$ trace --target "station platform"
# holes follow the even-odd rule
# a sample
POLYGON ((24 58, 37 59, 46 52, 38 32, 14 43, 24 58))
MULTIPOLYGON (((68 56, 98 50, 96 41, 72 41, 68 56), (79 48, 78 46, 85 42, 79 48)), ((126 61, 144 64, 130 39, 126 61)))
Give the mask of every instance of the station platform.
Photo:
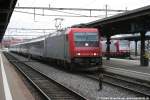
POLYGON ((140 60, 140 56, 138 56, 130 55, 130 59, 135 60, 140 60))
POLYGON ((5 57, 1 51, 0 53, 0 100, 34 100, 34 98, 31 93, 28 89, 19 75, 14 68, 15 67, 11 65, 5 57))
POLYGON ((148 66, 140 66, 140 61, 138 60, 132 60, 124 59, 110 58, 110 60, 106 60, 104 57, 103 62, 103 67, 104 67, 106 71, 122 75, 135 78, 140 79, 145 81, 149 81, 150 83, 150 65, 148 66))

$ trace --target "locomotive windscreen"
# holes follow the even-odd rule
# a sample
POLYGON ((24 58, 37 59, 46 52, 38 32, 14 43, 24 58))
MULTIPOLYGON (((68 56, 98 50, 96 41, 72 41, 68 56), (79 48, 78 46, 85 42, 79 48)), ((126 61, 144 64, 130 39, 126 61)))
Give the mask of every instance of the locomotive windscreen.
POLYGON ((76 47, 98 47, 99 46, 99 42, 97 41, 99 40, 98 37, 99 39, 98 33, 94 32, 75 32, 74 35, 74 39, 76 47))

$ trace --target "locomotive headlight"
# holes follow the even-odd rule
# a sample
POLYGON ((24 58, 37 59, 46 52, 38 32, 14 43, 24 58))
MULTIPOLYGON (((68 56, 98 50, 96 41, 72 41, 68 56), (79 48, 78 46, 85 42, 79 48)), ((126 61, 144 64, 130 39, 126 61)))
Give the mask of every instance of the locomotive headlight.
POLYGON ((87 43, 85 43, 85 46, 89 46, 89 44, 87 43))
POLYGON ((80 53, 77 53, 77 55, 80 55, 80 53))
POLYGON ((98 55, 96 54, 98 53, 94 53, 94 56, 98 55))

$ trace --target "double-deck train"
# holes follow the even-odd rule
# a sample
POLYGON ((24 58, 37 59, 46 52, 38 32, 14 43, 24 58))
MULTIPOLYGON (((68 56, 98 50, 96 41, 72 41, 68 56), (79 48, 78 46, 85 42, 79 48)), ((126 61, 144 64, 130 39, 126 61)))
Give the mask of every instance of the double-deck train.
POLYGON ((37 38, 30 41, 17 44, 10 47, 10 51, 26 55, 33 57, 41 58, 42 59, 57 63, 57 64, 64 65, 66 68, 71 69, 93 70, 96 70, 101 67, 94 66, 97 65, 101 66, 102 62, 102 53, 100 43, 100 34, 96 28, 67 28, 66 30, 58 31, 45 37, 37 38))
MULTIPOLYGON (((129 57, 130 55, 130 42, 126 40, 111 40, 110 43, 111 41, 110 48, 110 57, 116 57, 114 58, 121 57, 129 57)), ((106 48, 107 46, 106 41, 101 41, 102 47, 102 54, 103 56, 107 56, 106 48)))

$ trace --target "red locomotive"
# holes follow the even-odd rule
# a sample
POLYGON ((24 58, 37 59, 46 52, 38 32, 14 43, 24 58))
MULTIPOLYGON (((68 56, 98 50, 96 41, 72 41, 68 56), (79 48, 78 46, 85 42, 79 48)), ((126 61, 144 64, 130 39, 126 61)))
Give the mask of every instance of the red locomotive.
POLYGON ((68 29, 61 31, 57 31, 57 32, 47 36, 48 37, 34 39, 28 42, 26 42, 11 46, 11 51, 20 53, 28 55, 30 55, 33 57, 39 57, 46 60, 54 62, 58 64, 63 64, 70 69, 74 69, 79 68, 83 70, 97 70, 98 67, 94 66, 97 65, 101 65, 102 63, 102 52, 100 46, 100 36, 97 29, 95 28, 68 28, 68 29), (80 67, 75 65, 81 65, 80 67))

